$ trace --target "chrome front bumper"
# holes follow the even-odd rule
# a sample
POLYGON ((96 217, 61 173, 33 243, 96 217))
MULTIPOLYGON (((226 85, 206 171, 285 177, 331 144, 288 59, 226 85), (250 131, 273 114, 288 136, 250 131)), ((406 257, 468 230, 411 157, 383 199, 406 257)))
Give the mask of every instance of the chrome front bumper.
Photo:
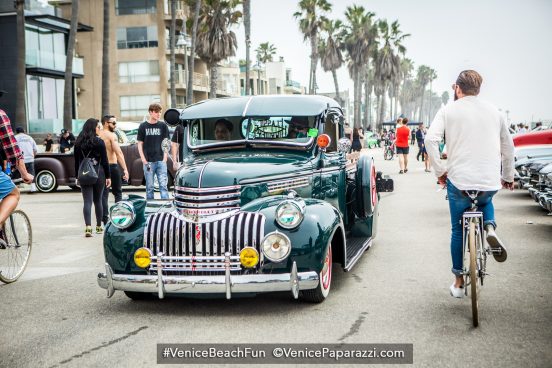
POLYGON ((317 288, 319 281, 318 274, 313 271, 297 273, 297 263, 293 262, 292 273, 277 274, 231 275, 229 269, 224 275, 208 276, 178 276, 164 275, 162 271, 155 275, 136 275, 114 274, 110 266, 106 263, 106 272, 98 274, 97 281, 100 287, 107 289, 107 297, 111 297, 116 290, 150 293, 158 293, 160 300, 167 294, 183 294, 187 293, 194 294, 206 293, 219 294, 226 294, 226 298, 230 300, 232 293, 253 293, 283 291, 291 291, 294 297, 298 298, 299 290, 303 290, 317 288))

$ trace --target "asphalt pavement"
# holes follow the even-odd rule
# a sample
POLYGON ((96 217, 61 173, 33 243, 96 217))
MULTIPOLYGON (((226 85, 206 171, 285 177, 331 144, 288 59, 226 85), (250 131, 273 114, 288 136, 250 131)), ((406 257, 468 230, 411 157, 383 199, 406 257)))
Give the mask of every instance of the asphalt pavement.
POLYGON ((414 367, 550 367, 552 360, 552 279, 550 269, 552 261, 552 218, 535 203, 525 191, 500 191, 495 200, 498 233, 508 244, 508 260, 501 264, 490 260, 488 265, 489 277, 480 297, 480 327, 472 328, 469 298, 453 299, 447 290, 452 280, 449 241, 450 226, 445 191, 437 192, 433 173, 426 173, 412 151, 408 174, 399 175, 398 160, 384 161, 379 149, 363 152, 374 155, 379 169, 395 179, 395 192, 381 195, 378 235, 374 244, 350 272, 345 273, 335 264, 330 297, 322 304, 307 304, 293 300, 288 292, 232 300, 175 298, 139 302, 130 300, 120 291, 107 300, 105 290, 98 287, 95 276, 103 269, 102 237, 84 238, 81 194, 70 190, 49 194, 22 195, 21 208, 29 214, 33 228, 34 245, 29 266, 19 281, 9 285, 0 285, 0 367, 148 367, 156 364, 156 343, 413 343, 414 367))

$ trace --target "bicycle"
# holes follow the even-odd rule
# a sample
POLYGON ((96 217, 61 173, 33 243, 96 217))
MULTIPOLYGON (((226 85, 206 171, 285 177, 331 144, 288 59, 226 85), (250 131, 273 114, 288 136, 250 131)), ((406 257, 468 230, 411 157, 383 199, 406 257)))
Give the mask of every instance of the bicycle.
POLYGON ((500 252, 500 250, 492 250, 488 244, 483 241, 483 213, 477 210, 477 197, 482 193, 478 191, 463 191, 470 199, 471 203, 471 207, 464 211, 462 218, 463 229, 463 263, 464 285, 465 295, 468 296, 468 285, 471 294, 472 314, 473 326, 477 327, 479 323, 478 298, 485 279, 488 274, 486 271, 487 255, 491 254, 494 252, 500 252), (468 267, 466 267, 466 259, 468 255, 469 261, 468 267))
POLYGON ((395 152, 395 147, 394 143, 387 141, 386 141, 384 145, 384 160, 392 160, 394 156, 395 152))
MULTIPOLYGON (((29 218, 23 210, 17 209, 10 214, 3 227, 3 231, 5 236, 4 242, 0 242, 0 280, 4 283, 11 283, 16 281, 23 273, 28 263, 32 247, 32 230, 29 218)), ((12 181, 16 184, 22 181, 22 179, 16 179, 12 181)))

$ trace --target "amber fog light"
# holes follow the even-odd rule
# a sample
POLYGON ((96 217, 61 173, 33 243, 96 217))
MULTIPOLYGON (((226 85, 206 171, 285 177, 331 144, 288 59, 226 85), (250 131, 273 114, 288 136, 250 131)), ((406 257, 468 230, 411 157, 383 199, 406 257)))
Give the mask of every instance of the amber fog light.
POLYGON ((240 262, 244 268, 252 268, 256 266, 258 264, 259 260, 259 254, 256 249, 255 249, 251 247, 247 247, 243 249, 242 249, 240 253, 240 262))
POLYGON ((137 266, 141 268, 145 268, 149 266, 151 262, 151 257, 152 255, 150 250, 146 248, 140 248, 135 251, 134 256, 134 261, 137 266))
POLYGON ((291 244, 290 240, 287 236, 282 233, 276 231, 269 234, 263 239, 262 244, 262 250, 265 257, 270 260, 274 262, 279 262, 283 260, 290 254, 291 248, 291 244))

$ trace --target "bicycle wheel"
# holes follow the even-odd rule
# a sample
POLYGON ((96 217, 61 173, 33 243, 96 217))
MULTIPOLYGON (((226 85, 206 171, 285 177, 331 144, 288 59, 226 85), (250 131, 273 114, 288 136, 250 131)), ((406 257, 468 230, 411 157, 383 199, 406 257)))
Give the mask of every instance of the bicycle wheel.
POLYGON ((27 265, 30 256, 32 245, 32 231, 30 222, 27 215, 22 210, 15 210, 9 217, 4 226, 4 230, 8 246, 4 249, 0 249, 0 282, 9 283, 16 281, 21 276, 27 265))
POLYGON ((476 235, 476 224, 474 219, 472 219, 469 224, 469 242, 470 264, 469 271, 470 285, 472 308, 472 316, 474 328, 478 326, 478 279, 477 258, 476 235))

